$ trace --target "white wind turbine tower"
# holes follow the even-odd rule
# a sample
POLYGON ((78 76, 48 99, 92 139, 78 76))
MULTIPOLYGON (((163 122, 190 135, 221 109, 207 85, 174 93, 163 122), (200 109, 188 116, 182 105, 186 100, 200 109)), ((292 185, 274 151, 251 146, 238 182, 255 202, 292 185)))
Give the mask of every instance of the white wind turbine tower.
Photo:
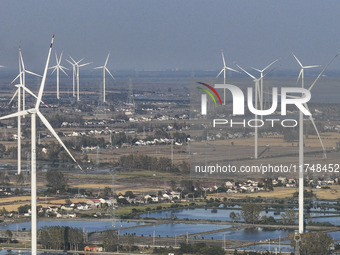
MULTIPOLYGON (((73 81, 73 97, 75 97, 75 88, 76 72, 76 63, 72 63, 72 62, 66 59, 66 61, 70 63, 72 65, 73 75, 72 73, 73 81)), ((71 57, 70 57, 71 59, 73 58, 71 57)), ((79 63, 81 61, 80 59, 79 63)))
MULTIPOLYGON (((23 100, 23 107, 25 104, 25 93, 24 95, 25 89, 24 91, 25 85, 25 72, 42 77, 39 75, 34 73, 27 70, 25 70, 23 59, 21 51, 21 49, 19 46, 19 59, 18 63, 19 69, 19 73, 17 77, 11 82, 11 84, 16 80, 19 78, 20 84, 20 86, 14 85, 18 88, 9 103, 9 104, 12 102, 16 95, 18 95, 18 112, 21 111, 21 100, 23 100), (23 98, 21 98, 21 88, 23 88, 23 98)), ((17 149, 18 169, 18 174, 22 173, 21 172, 21 116, 18 116, 17 123, 17 149)))
MULTIPOLYGON (((248 72, 238 65, 237 65, 240 69, 253 79, 253 80, 255 84, 255 100, 254 98, 255 104, 255 109, 259 108, 258 107, 258 101, 259 101, 258 97, 260 88, 259 86, 260 80, 261 80, 265 77, 256 78, 256 77, 252 75, 248 72)), ((254 158, 257 159, 258 157, 258 129, 257 124, 258 116, 259 115, 255 114, 255 119, 256 123, 255 128, 255 138, 254 158)))
MULTIPOLYGON (((76 73, 77 89, 77 101, 80 101, 79 92, 79 70, 80 72, 79 68, 91 64, 91 62, 89 62, 84 64, 80 64, 80 63, 84 58, 80 60, 77 62, 71 57, 70 57, 75 65, 76 69, 76 73)), ((70 64, 70 61, 69 62, 70 64)))
POLYGON ((51 74, 53 74, 56 70, 57 74, 57 99, 60 99, 59 92, 59 70, 61 70, 67 77, 68 75, 64 70, 64 69, 68 70, 69 69, 61 65, 61 62, 63 53, 62 52, 60 56, 58 60, 57 53, 55 53, 56 63, 56 65, 52 67, 48 68, 51 69, 53 68, 53 70, 51 74))
MULTIPOLYGON (((22 79, 21 83, 23 87, 23 89, 26 85, 25 80, 25 75, 26 73, 40 77, 43 77, 40 75, 25 69, 25 67, 22 55, 21 49, 19 46, 19 65, 22 67, 19 67, 19 72, 20 72, 17 77, 12 80, 11 85, 16 80, 22 75, 22 79)), ((23 90, 22 99, 22 109, 25 110, 25 90, 23 90)))
MULTIPOLYGON (((223 68, 222 68, 220 72, 217 76, 216 78, 217 78, 223 73, 224 80, 224 84, 226 84, 226 74, 227 70, 233 71, 239 73, 239 71, 238 71, 226 66, 226 60, 225 62, 224 52, 222 51, 223 68)), ((223 104, 226 105, 226 88, 224 88, 224 100, 223 104)))
POLYGON ((106 89, 105 78, 106 70, 110 75, 112 77, 115 81, 115 79, 106 66, 109 58, 110 52, 109 52, 106 59, 105 64, 102 66, 96 67, 93 69, 101 69, 102 67, 103 71, 103 101, 105 104, 106 100, 106 89))
MULTIPOLYGON (((260 106, 260 110, 263 110, 264 99, 263 98, 264 91, 263 88, 263 77, 264 77, 263 75, 264 71, 268 69, 271 66, 279 60, 277 58, 276 60, 272 62, 263 69, 262 70, 258 69, 252 67, 252 69, 257 71, 260 72, 260 76, 261 80, 260 87, 259 98, 260 106)), ((262 121, 263 117, 261 114, 261 119, 262 121)))
MULTIPOLYGON (((18 169, 18 175, 22 174, 21 173, 21 116, 18 115, 17 128, 17 149, 18 169)), ((16 88, 17 86, 17 89, 10 101, 9 103, 10 105, 16 96, 18 97, 18 112, 22 111, 21 110, 21 89, 25 90, 27 92, 34 97, 37 98, 37 96, 31 91, 26 87, 23 86, 21 82, 22 82, 22 78, 20 75, 20 84, 15 85, 16 88)), ((43 101, 41 102, 45 105, 46 105, 43 101)))
POLYGON ((31 115, 31 225, 31 236, 32 254, 37 255, 37 194, 36 171, 36 115, 38 115, 40 119, 47 128, 53 135, 67 152, 80 169, 83 171, 82 169, 69 151, 57 134, 48 121, 42 114, 39 109, 44 89, 48 67, 54 38, 54 35, 53 35, 50 46, 45 67, 44 72, 39 91, 37 100, 34 108, 17 112, 0 118, 0 120, 5 119, 13 118, 18 116, 31 115))
MULTIPOLYGON (((304 210, 303 206, 304 202, 304 182, 303 184, 304 178, 304 148, 303 125, 303 114, 301 110, 299 112, 299 234, 303 233, 304 229, 304 210)), ((307 66, 303 66, 297 57, 293 54, 294 57, 300 66, 301 68, 298 78, 298 81, 301 76, 301 85, 304 89, 304 69, 310 68, 319 67, 319 65, 307 66)), ((323 73, 326 69, 333 61, 339 54, 338 52, 333 58, 324 68, 313 83, 308 90, 310 91, 314 86, 323 73)), ((323 152, 324 158, 326 151, 320 136, 313 119, 311 115, 309 120, 311 120, 316 131, 322 147, 323 148, 323 152)), ((307 104, 305 102, 304 107, 309 111, 307 104)))

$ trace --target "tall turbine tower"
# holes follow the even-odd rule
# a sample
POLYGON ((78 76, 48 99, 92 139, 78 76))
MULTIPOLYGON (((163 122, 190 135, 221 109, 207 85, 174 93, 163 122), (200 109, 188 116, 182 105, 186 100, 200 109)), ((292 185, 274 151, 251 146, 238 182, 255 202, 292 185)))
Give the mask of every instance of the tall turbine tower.
MULTIPOLYGON (((255 84, 255 100, 254 98, 255 104, 255 109, 258 109, 258 101, 259 101, 258 97, 260 89, 259 84, 261 79, 262 81, 263 77, 257 78, 252 75, 248 72, 238 65, 237 65, 240 69, 253 79, 253 80, 255 84)), ((257 159, 258 157, 258 126, 257 124, 258 116, 259 115, 255 114, 255 119, 256 123, 255 127, 254 150, 254 158, 257 159)))
MULTIPOLYGON (((92 63, 88 62, 90 63, 80 64, 80 62, 85 58, 83 58, 77 62, 71 57, 70 57, 73 62, 73 63, 75 66, 76 70, 76 74, 77 88, 77 101, 80 101, 79 90, 79 70, 80 72, 79 68, 90 64, 92 63)), ((71 63, 70 61, 67 62, 71 63)))
POLYGON ((48 68, 51 69, 53 68, 53 70, 51 74, 53 74, 56 70, 57 76, 57 97, 58 101, 60 99, 59 92, 59 70, 61 70, 67 77, 68 75, 64 70, 64 69, 68 70, 69 69, 61 65, 61 62, 63 53, 62 52, 60 56, 58 60, 57 53, 55 53, 56 63, 56 65, 52 67, 48 68))
MULTIPOLYGON (((304 229, 304 210, 303 206, 304 202, 304 175, 303 171, 304 165, 304 148, 303 127, 303 115, 302 111, 299 111, 299 234, 303 233, 304 229)), ((301 87, 304 88, 304 69, 315 68, 313 67, 317 67, 320 65, 307 66, 303 66, 297 57, 293 54, 294 57, 300 66, 301 68, 298 78, 298 80, 299 80, 301 76, 301 87)))
MULTIPOLYGON (((304 149, 303 145, 304 141, 303 134, 303 115, 302 111, 299 111, 299 234, 303 233, 304 229, 304 210, 303 206, 304 200, 304 182, 303 184, 304 178, 304 149)), ((301 85, 304 89, 304 69, 318 67, 318 65, 308 66, 303 66, 296 56, 293 54, 294 57, 300 66, 301 68, 298 78, 299 80, 301 76, 301 85)), ((311 90, 327 68, 339 54, 338 52, 332 59, 324 68, 309 88, 308 90, 311 91, 311 90)), ((318 136, 323 149, 323 153, 324 157, 326 151, 323 144, 320 136, 313 119, 310 115, 310 120, 312 121, 313 125, 316 130, 318 136)), ((307 104, 304 104, 305 108, 309 110, 307 104)))
MULTIPOLYGON (((223 73, 224 80, 224 84, 226 84, 226 71, 228 70, 239 73, 239 71, 238 71, 226 66, 226 60, 225 62, 224 52, 222 51, 223 68, 222 68, 220 72, 217 76, 216 78, 217 78, 223 73)), ((226 88, 224 88, 224 100, 223 104, 226 105, 226 88)))
MULTIPOLYGON (((66 59, 66 61, 70 63, 72 65, 73 75, 72 74, 73 80, 73 97, 77 96, 75 95, 75 91, 76 75, 76 63, 71 56, 70 57, 74 62, 74 63, 66 59)), ((81 60, 79 61, 77 62, 79 63, 81 61, 83 61, 81 60)))
POLYGON ((93 69, 103 69, 103 101, 105 104, 106 100, 106 88, 105 77, 106 71, 108 72, 111 77, 115 80, 115 78, 114 77, 106 66, 110 55, 110 52, 109 52, 106 59, 105 64, 102 66, 96 67, 93 69))
POLYGON ((53 35, 50 46, 45 67, 44 72, 39 91, 37 100, 34 108, 29 109, 5 116, 0 118, 0 120, 5 119, 13 118, 18 116, 31 115, 31 225, 31 245, 32 255, 37 255, 37 194, 36 171, 36 115, 38 115, 40 119, 62 146, 78 166, 82 171, 82 169, 59 137, 46 118, 42 114, 39 109, 44 89, 48 67, 54 38, 54 35, 53 35))

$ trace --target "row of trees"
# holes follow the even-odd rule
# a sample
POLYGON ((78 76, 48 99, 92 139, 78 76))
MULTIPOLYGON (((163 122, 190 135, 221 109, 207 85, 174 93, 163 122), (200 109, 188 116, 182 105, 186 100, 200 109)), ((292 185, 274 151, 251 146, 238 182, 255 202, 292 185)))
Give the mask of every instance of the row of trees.
MULTIPOLYGON (((237 220, 241 220, 242 217, 246 223, 251 224, 261 223, 266 224, 277 224, 277 222, 272 216, 268 217, 266 216, 260 217, 260 214, 263 209, 260 204, 252 203, 245 203, 247 204, 242 204, 241 209, 241 213, 239 213, 231 212, 229 216, 233 221, 237 220)), ((283 225, 294 225, 296 220, 297 220, 297 215, 295 211, 291 209, 289 209, 285 211, 285 212, 281 214, 282 222, 283 225)))
POLYGON ((118 165, 123 168, 130 169, 142 169, 146 170, 165 171, 177 172, 180 171, 188 171, 190 170, 190 166, 188 164, 182 163, 178 165, 172 164, 171 160, 170 158, 162 157, 159 158, 146 155, 142 154, 130 154, 128 155, 124 155, 119 158, 118 165))
POLYGON ((83 231, 81 229, 69 227, 61 226, 47 226, 39 229, 39 238, 40 242, 44 249, 48 249, 71 250, 78 250, 83 245, 84 239, 83 231))

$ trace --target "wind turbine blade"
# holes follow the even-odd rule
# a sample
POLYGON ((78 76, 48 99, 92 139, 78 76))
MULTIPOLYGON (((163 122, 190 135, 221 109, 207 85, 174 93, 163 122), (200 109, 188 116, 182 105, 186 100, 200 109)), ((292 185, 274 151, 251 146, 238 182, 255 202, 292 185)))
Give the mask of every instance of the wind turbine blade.
POLYGON ((106 67, 110 54, 110 52, 109 52, 104 65, 106 67))
POLYGON ((55 57, 57 65, 58 65, 58 58, 56 50, 55 52, 55 57))
POLYGON ((275 70, 277 69, 275 68, 273 68, 268 72, 261 78, 259 79, 262 79, 271 73, 275 70))
POLYGON ((312 84, 309 88, 308 90, 310 91, 314 86, 318 80, 322 75, 324 72, 328 67, 340 53, 337 53, 324 68, 320 73, 312 84))
MULTIPOLYGON (((78 63, 70 56, 69 56, 74 63, 74 64, 78 63)), ((68 60, 67 59, 67 61, 68 61, 68 60)))
POLYGON ((63 52, 61 52, 61 54, 59 58, 58 65, 60 65, 62 58, 63 52))
POLYGON ((51 71, 51 75, 57 70, 57 66, 53 66, 55 67, 51 67, 48 69, 53 68, 54 68, 52 72, 51 71))
POLYGON ((54 39, 54 35, 53 35, 50 46, 47 58, 44 72, 43 77, 41 83, 40 90, 39 88, 38 98, 35 107, 37 109, 39 108, 40 102, 41 102, 44 89, 46 78, 49 62, 52 48, 54 39))
POLYGON ((25 68, 23 59, 22 55, 21 48, 19 48, 19 56, 22 68, 23 71, 25 71, 25 68))
MULTIPOLYGON (((316 132, 321 145, 323 150, 324 156, 326 155, 326 150, 323 143, 320 135, 315 123, 313 118, 311 114, 309 117, 313 125, 316 132)), ((304 104, 305 108, 310 112, 310 111, 307 104, 305 102, 304 104)))
POLYGON ((245 70, 243 68, 236 64, 237 68, 238 67, 249 76, 254 79, 256 79, 256 78, 245 70))
POLYGON ((249 67, 256 71, 260 72, 260 73, 264 71, 261 70, 253 67, 249 67))
POLYGON ((29 111, 27 110, 23 111, 22 111, 11 114, 4 116, 0 117, 0 120, 8 119, 21 116, 28 115, 29 113, 29 111))
POLYGON ((10 105, 18 93, 19 89, 20 88, 18 88, 12 97, 8 104, 9 105, 10 105))
POLYGON ((64 70, 64 69, 69 70, 67 68, 60 66, 60 70, 67 76, 69 77, 69 76, 64 70))
POLYGON ((295 55, 293 52, 292 54, 296 60, 299 64, 302 69, 303 67, 303 66, 299 60, 295 55))
POLYGON ((114 80, 115 80, 114 76, 112 75, 108 68, 105 67, 105 69, 114 80))
POLYGON ((40 111, 37 111, 37 114, 43 123, 46 127, 53 135, 58 141, 69 155, 72 159, 77 165, 80 169, 81 171, 85 173, 84 171, 72 155, 60 138, 51 125, 46 118, 42 115, 40 111))
POLYGON ((100 69, 105 68, 105 66, 102 66, 93 68, 94 69, 100 69))
POLYGON ((217 78, 223 73, 224 69, 223 67, 220 72, 216 77, 217 78))
POLYGON ((303 69, 301 69, 296 83, 297 85, 298 83, 303 71, 303 69))
POLYGON ((304 70, 305 69, 311 68, 320 67, 320 65, 313 65, 311 66, 304 66, 304 70))
POLYGON ((226 65, 223 49, 222 52, 222 58, 224 66, 225 68, 226 66, 226 65))
POLYGON ((73 66, 74 66, 76 65, 67 59, 65 60, 73 66))
POLYGON ((280 59, 276 59, 276 60, 272 62, 263 69, 262 72, 266 70, 268 68, 279 60, 280 59))
POLYGON ((83 58, 81 59, 77 62, 74 63, 77 65, 82 61, 85 59, 83 58))
POLYGON ((240 73, 240 72, 236 70, 226 66, 225 69, 239 73, 240 73))
POLYGON ((43 77, 40 75, 27 70, 23 71, 25 72, 39 77, 43 77))
MULTIPOLYGON (((25 86, 23 86, 19 84, 18 87, 20 87, 35 98, 38 99, 38 97, 30 90, 25 86)), ((43 103, 45 102, 41 100, 41 103, 48 108, 50 107, 45 103, 43 103)))
POLYGON ((11 82, 10 84, 12 84, 21 76, 22 72, 20 72, 11 82))
POLYGON ((68 68, 63 66, 59 65, 60 69, 64 69, 69 70, 68 68))
POLYGON ((81 67, 91 64, 93 62, 90 62, 83 64, 77 66, 81 67))

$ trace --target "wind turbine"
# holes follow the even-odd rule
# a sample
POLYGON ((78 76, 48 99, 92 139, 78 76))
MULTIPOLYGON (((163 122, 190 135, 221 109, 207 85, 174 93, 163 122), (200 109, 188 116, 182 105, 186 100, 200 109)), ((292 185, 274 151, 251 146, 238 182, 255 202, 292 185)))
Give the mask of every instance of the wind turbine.
MULTIPOLYGON (((18 123, 17 130, 17 150, 18 168, 18 175, 22 174, 21 173, 21 116, 18 116, 18 118, 17 125, 18 123)), ((21 110, 21 89, 25 90, 27 92, 34 97, 37 98, 37 96, 31 91, 26 87, 24 87, 21 83, 19 84, 13 85, 18 88, 17 89, 10 101, 9 103, 10 105, 16 96, 18 97, 18 112, 22 111, 21 110)), ((20 82, 22 82, 22 78, 20 76, 20 82)), ((46 106, 47 106, 43 101, 41 102, 46 106)))
MULTIPOLYGON (((263 72, 269 68, 271 66, 279 60, 277 58, 276 60, 272 62, 263 69, 262 70, 258 69, 252 67, 252 69, 257 71, 260 72, 260 76, 261 80, 260 87, 259 99, 260 103, 260 110, 263 110, 263 92, 264 94, 263 85, 263 72)), ((261 119, 262 121, 263 117, 261 114, 261 119)))
POLYGON ((105 78, 106 70, 110 75, 112 77, 115 81, 115 79, 106 66, 109 58, 110 52, 109 52, 106 59, 105 64, 102 66, 96 67, 93 69, 98 69, 102 68, 103 70, 103 101, 105 104, 106 100, 106 93, 105 78))
MULTIPOLYGON (((75 87, 76 71, 76 64, 71 62, 72 61, 70 61, 66 59, 67 63, 68 62, 72 65, 73 73, 73 97, 75 97, 75 87)), ((71 59, 73 58, 71 57, 70 57, 71 59)), ((80 59, 79 63, 81 61, 80 59)))
MULTIPOLYGON (((19 73, 17 77, 12 80, 11 84, 13 84, 22 74, 22 81, 20 83, 22 84, 23 88, 26 86, 25 79, 25 75, 26 73, 40 77, 43 77, 40 75, 25 69, 25 67, 22 55, 21 48, 20 46, 19 48, 19 65, 22 67, 19 67, 19 73)), ((22 109, 25 110, 25 90, 23 90, 22 99, 22 109)))
MULTIPOLYGON (((226 60, 225 62, 224 52, 222 51, 223 68, 222 68, 220 72, 217 76, 216 78, 218 78, 223 72, 224 80, 224 84, 226 84, 226 71, 228 70, 233 71, 239 73, 239 71, 238 71, 226 66, 226 60)), ((224 103, 222 104, 226 105, 226 88, 224 88, 224 103)))
MULTIPOLYGON (((303 184, 304 178, 304 151, 303 144, 304 146, 303 127, 303 114, 301 110, 299 112, 299 232, 301 235, 304 231, 304 206, 303 208, 304 200, 304 182, 303 184)), ((301 85, 304 89, 304 69, 317 67, 320 65, 307 66, 303 66, 297 57, 293 54, 294 57, 300 66, 301 68, 298 78, 299 80, 301 76, 301 85)), ((327 68, 339 54, 338 52, 332 59, 324 68, 309 88, 308 90, 311 91, 311 90, 327 68)), ((310 120, 312 121, 313 125, 316 130, 318 136, 323 149, 323 153, 324 157, 326 151, 323 144, 319 133, 313 119, 310 115, 310 120)), ((306 102, 304 105, 308 111, 309 110, 306 102)))
MULTIPOLYGON (((77 62, 71 57, 70 57, 72 60, 75 66, 76 70, 76 74, 77 88, 77 101, 80 101, 79 92, 79 68, 90 64, 92 63, 90 62, 84 64, 80 64, 80 63, 84 58, 80 60, 77 62)), ((70 64, 70 61, 69 62, 70 64)))
POLYGON ((60 64, 61 62, 63 53, 62 52, 60 56, 58 60, 57 53, 55 53, 56 63, 56 65, 52 67, 48 68, 50 69, 54 68, 51 74, 53 74, 56 70, 57 72, 57 99, 60 99, 59 92, 59 70, 61 70, 64 74, 68 76, 68 75, 64 70, 64 69, 68 70, 68 69, 60 64))
POLYGON ((36 171, 36 116, 38 115, 40 119, 47 128, 53 135, 67 152, 80 169, 83 171, 82 169, 72 155, 48 121, 39 110, 40 105, 44 89, 48 67, 54 38, 54 34, 51 41, 51 42, 43 75, 35 106, 36 107, 26 110, 20 111, 16 113, 1 117, 0 120, 7 119, 20 116, 31 115, 31 225, 31 246, 32 254, 35 255, 37 254, 37 194, 36 171))
MULTIPOLYGON (((253 80, 255 84, 255 109, 259 108, 258 107, 258 96, 260 88, 259 86, 260 80, 262 80, 264 76, 259 78, 257 78, 248 72, 238 65, 236 64, 240 69, 253 79, 253 80)), ((256 113, 255 115, 255 119, 256 123, 255 128, 255 143, 254 154, 254 158, 257 159, 258 157, 258 127, 257 123, 258 117, 256 113)))

